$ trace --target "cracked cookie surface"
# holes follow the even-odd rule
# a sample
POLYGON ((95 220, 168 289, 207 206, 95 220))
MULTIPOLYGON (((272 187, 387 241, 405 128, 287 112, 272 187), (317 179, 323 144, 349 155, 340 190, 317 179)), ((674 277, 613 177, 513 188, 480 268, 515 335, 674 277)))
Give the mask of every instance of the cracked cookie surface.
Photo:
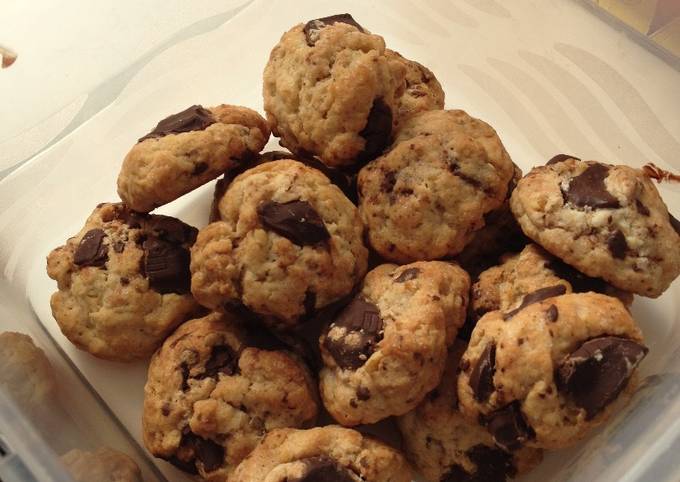
POLYGON ((484 215, 501 207, 506 197, 509 185, 514 173, 514 166, 496 133, 489 125, 458 110, 435 110, 418 114, 403 123, 390 150, 364 167, 359 173, 358 182, 361 216, 367 226, 369 240, 374 249, 386 259, 402 263, 457 255, 473 237, 475 232, 484 226, 484 215))
POLYGON ((165 342, 152 359, 145 388, 143 419, 143 433, 145 445, 150 452, 189 473, 198 474, 206 481, 225 482, 233 470, 253 449, 266 433, 277 428, 312 426, 318 410, 315 384, 306 366, 293 355, 285 351, 261 349, 251 346, 230 315, 214 313, 203 318, 192 320, 182 325, 165 342))
POLYGON ((458 394, 461 410, 469 419, 483 420, 498 446, 513 450, 523 446, 553 449, 571 446, 609 418, 620 405, 617 401, 626 401, 635 384, 630 382, 636 368, 647 352, 640 329, 619 299, 596 293, 573 293, 548 298, 537 296, 522 308, 507 312, 497 311, 489 312, 478 321, 461 362, 461 371, 458 381, 458 394))
POLYGON ((349 294, 366 272, 368 251, 363 244, 363 227, 356 208, 328 178, 319 171, 291 159, 264 163, 243 173, 232 182, 218 204, 220 220, 201 230, 192 252, 192 292, 199 302, 213 310, 224 310, 226 305, 242 304, 256 313, 274 318, 283 326, 295 326, 303 318, 349 294))
POLYGON ((190 294, 189 250, 196 237, 197 230, 173 217, 135 213, 119 203, 102 203, 94 210, 79 233, 69 239, 65 245, 53 250, 47 258, 47 274, 58 283, 58 291, 53 294, 50 301, 53 315, 64 335, 79 348, 101 358, 120 361, 127 361, 149 356, 176 326, 193 316, 200 307, 190 294))
POLYGON ((273 134, 281 139, 281 144, 295 153, 311 153, 330 166, 348 165, 371 159, 380 153, 389 142, 397 109, 397 99, 404 73, 400 65, 387 59, 383 37, 369 33, 346 14, 311 21, 306 24, 299 24, 284 34, 272 51, 264 72, 263 86, 264 106, 273 134))
POLYGON ((495 445, 491 434, 474 420, 470 420, 463 416, 458 409, 457 390, 458 365, 466 346, 462 341, 456 341, 455 345, 450 348, 445 371, 440 384, 413 410, 398 418, 397 422, 403 438, 405 450, 409 458, 429 482, 467 481, 504 481, 530 470, 542 461, 542 453, 541 449, 525 448, 511 452, 504 451, 495 445))
POLYGON ((519 182, 511 198, 511 208, 525 234, 551 253, 589 276, 601 278, 620 289, 649 297, 659 297, 680 273, 680 226, 671 215, 651 180, 639 171, 627 166, 616 166, 590 161, 583 161, 568 157, 558 162, 535 168, 519 182))
POLYGON ((332 482, 412 482, 412 473, 408 464, 400 453, 384 444, 354 430, 335 426, 326 426, 305 430, 283 429, 270 432, 251 454, 235 471, 231 482, 313 482, 317 481, 332 482))
POLYGON ((352 426, 362 423, 373 423, 392 415, 400 415, 415 407, 429 391, 438 384, 444 366, 447 344, 454 341, 458 328, 464 323, 468 299, 469 276, 455 264, 435 261, 414 263, 402 266, 386 264, 377 267, 367 274, 359 294, 339 313, 319 339, 324 366, 320 374, 320 390, 325 407, 340 424, 352 426))
POLYGON ((185 194, 245 162, 261 151, 269 138, 270 132, 266 122, 258 113, 248 108, 224 104, 209 108, 194 106, 161 121, 153 131, 140 139, 125 158, 118 178, 118 194, 131 209, 142 212, 148 212, 185 194))

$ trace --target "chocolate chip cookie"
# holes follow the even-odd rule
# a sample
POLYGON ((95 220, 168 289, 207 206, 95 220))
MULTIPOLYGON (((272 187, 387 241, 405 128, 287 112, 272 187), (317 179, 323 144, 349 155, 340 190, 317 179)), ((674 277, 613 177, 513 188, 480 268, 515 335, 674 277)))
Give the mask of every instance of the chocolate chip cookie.
POLYGON ((396 63, 404 72, 401 90, 402 94, 396 99, 398 103, 395 122, 397 126, 410 117, 420 112, 444 108, 445 94, 439 82, 433 72, 418 62, 403 57, 400 53, 386 49, 386 55, 390 62, 396 63))
POLYGON ((256 112, 248 108, 229 105, 221 105, 205 109, 199 105, 194 105, 159 122, 155 129, 140 139, 125 158, 118 179, 118 194, 130 208, 142 212, 148 212, 185 194, 243 163, 256 154, 265 146, 270 134, 266 121, 256 112))
POLYGON ((469 286, 469 276, 454 263, 436 262, 419 262, 403 266, 384 264, 369 272, 358 295, 342 310, 321 336, 320 345, 324 366, 320 374, 320 390, 325 407, 340 424, 349 426, 365 423, 372 423, 393 415, 401 415, 414 408, 439 382, 445 363, 447 343, 452 343, 465 318, 469 286))
POLYGON ((614 166, 592 161, 585 161, 569 158, 533 169, 518 185, 511 198, 511 207, 524 233, 551 253, 590 277, 601 278, 620 289, 649 297, 659 297, 680 273, 680 227, 673 219, 651 180, 638 170, 625 166, 614 166))
POLYGON ((402 435, 405 449, 409 458, 429 482, 468 481, 504 481, 526 472, 542 461, 542 450, 525 447, 513 452, 508 452, 496 446, 490 433, 475 421, 465 418, 458 409, 457 392, 458 364, 467 345, 458 341, 449 351, 446 368, 440 384, 415 409, 398 419, 398 425, 402 435))
POLYGON ((122 204, 104 203, 98 206, 87 220, 83 229, 63 246, 52 250, 47 259, 47 273, 58 285, 58 291, 51 296, 52 312, 64 335, 79 348, 101 358, 120 361, 128 361, 149 356, 175 327, 190 318, 200 308, 190 294, 189 249, 196 238, 197 230, 172 217, 135 213, 122 204))
POLYGON ((221 221, 210 224, 200 232, 192 253, 192 292, 200 303, 214 310, 223 310, 241 304, 256 313, 275 318, 282 327, 294 326, 320 309, 348 295, 365 274, 368 254, 362 240, 363 228, 357 209, 330 180, 319 171, 291 159, 264 163, 238 176, 230 185, 218 205, 221 221))
POLYGON ((51 407, 56 391, 56 384, 52 367, 43 350, 36 346, 30 336, 21 333, 11 332, 1 332, 0 337, 0 385, 0 389, 11 397, 19 408, 25 411, 30 415, 40 415, 48 411, 46 407, 51 407))
POLYGON ((458 381, 458 395, 462 412, 471 419, 483 421, 494 437, 495 443, 506 450, 515 450, 522 446, 556 449, 572 445, 606 420, 620 405, 616 401, 625 401, 635 385, 629 382, 638 365, 647 353, 640 330, 628 311, 618 299, 597 293, 573 293, 554 297, 507 312, 495 311, 487 313, 478 321, 461 362, 461 371, 458 381))
POLYGON ((418 260, 430 260, 459 254, 473 237, 475 232, 483 227, 485 214, 500 208, 505 200, 514 170, 513 164, 496 133, 489 125, 458 110, 434 110, 418 114, 403 123, 389 152, 366 165, 359 173, 358 182, 361 216, 367 226, 370 244, 385 259, 402 263, 418 260))
POLYGON ((471 292, 472 311, 477 318, 490 311, 499 310, 507 312, 548 297, 574 292, 597 292, 617 297, 627 306, 633 303, 633 295, 613 287, 603 280, 586 276, 557 259, 535 244, 529 244, 520 253, 504 255, 502 264, 491 268, 481 273, 478 281, 474 283, 471 292))
POLYGON ((326 426, 305 430, 281 429, 270 432, 248 458, 244 460, 234 473, 230 482, 411 482, 412 477, 411 469, 400 453, 378 441, 363 435, 355 430, 333 426, 326 426))
POLYGON ((107 447, 103 447, 93 452, 76 449, 72 449, 61 457, 62 462, 76 482, 142 482, 141 472, 135 461, 126 454, 107 447))
POLYGON ((203 318, 192 320, 182 325, 164 343, 151 360, 145 391, 143 418, 143 434, 146 447, 154 455, 164 459, 186 472, 199 475, 207 481, 225 482, 233 470, 253 449, 266 433, 276 428, 312 426, 318 411, 316 386, 307 368, 294 355, 285 351, 260 349, 251 345, 231 315, 213 313, 203 318))
POLYGON ((369 160, 380 154, 389 142, 396 113, 404 72, 400 65, 388 59, 383 38, 367 31, 347 13, 313 20, 296 26, 284 34, 272 51, 264 73, 263 93, 265 111, 274 135, 280 137, 280 143, 295 153, 309 153, 317 156, 329 166, 348 165, 369 160))

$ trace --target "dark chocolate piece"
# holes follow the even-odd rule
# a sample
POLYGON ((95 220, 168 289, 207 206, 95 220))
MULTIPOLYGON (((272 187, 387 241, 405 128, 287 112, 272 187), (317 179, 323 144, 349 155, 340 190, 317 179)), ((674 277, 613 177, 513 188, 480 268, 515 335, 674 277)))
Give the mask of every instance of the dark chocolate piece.
POLYGON ((365 401, 370 399, 371 395, 371 393, 369 389, 365 387, 361 386, 359 386, 356 391, 357 398, 361 401, 365 401))
POLYGON ((104 266, 108 258, 108 247, 104 245, 103 240, 106 236, 105 232, 100 229, 92 229, 85 234, 81 240, 74 253, 73 261, 76 265, 83 266, 94 266, 99 267, 104 266))
POLYGON ((324 345, 339 366, 344 369, 356 370, 364 364, 374 351, 376 346, 383 336, 383 323, 377 306, 361 297, 357 297, 350 304, 345 307, 331 326, 341 327, 354 334, 352 338, 355 343, 350 344, 344 339, 332 339, 327 336, 324 345))
POLYGON ((648 348, 630 339, 612 336, 604 336, 587 341, 565 358, 557 369, 556 380, 559 388, 569 394, 575 404, 586 410, 586 418, 590 420, 603 410, 607 405, 614 401, 627 384, 634 370, 648 352, 648 348))
POLYGON ((541 288, 529 294, 525 295, 520 305, 516 308, 508 312, 503 314, 503 319, 507 320, 511 318, 523 309, 532 304, 534 304, 549 298, 565 294, 566 292, 566 287, 562 284, 541 288))
POLYGON ((525 420, 522 414, 519 402, 516 401, 490 414, 486 418, 486 422, 487 428, 492 435, 496 444, 503 449, 507 451, 512 451, 521 448, 527 440, 531 439, 535 436, 534 432, 525 420))
POLYGON ((640 200, 636 199, 636 208, 638 212, 644 216, 648 216, 650 215, 650 211, 649 210, 640 200))
POLYGON ((579 207, 590 207, 594 209, 607 208, 616 208, 621 207, 617 199, 612 194, 607 191, 604 181, 609 174, 610 166, 598 163, 591 164, 579 175, 572 178, 566 191, 563 192, 565 201, 579 207))
POLYGON ((374 101, 368 116, 366 125, 358 134, 366 140, 363 151, 357 157, 358 161, 363 163, 371 160, 381 154, 383 150, 390 142, 392 129, 393 114, 389 106, 384 102, 382 98, 377 98, 374 101))
POLYGON ((294 478, 287 478, 287 482, 356 482, 363 479, 358 478, 349 468, 342 466, 328 456, 320 456, 318 457, 312 457, 304 460, 306 467, 302 476, 294 478))
POLYGON ((224 345, 216 345, 212 347, 210 358, 206 361, 204 373, 199 378, 217 378, 219 373, 222 373, 229 376, 233 375, 238 370, 238 356, 230 346, 224 345))
POLYGON ((182 294, 189 293, 191 276, 189 267, 190 263, 190 255, 188 250, 181 246, 156 238, 152 237, 143 242, 144 255, 143 262, 145 275, 148 279, 150 287, 161 294, 174 293, 182 294))
POLYGON ((493 377, 495 372, 495 366, 496 344, 490 343, 485 348, 473 368, 469 378, 469 384, 473 391, 475 399, 479 402, 486 402, 494 391, 493 377))
POLYGON ((402 283, 407 281, 412 280, 417 278, 421 271, 419 268, 408 268, 402 271, 402 272, 394 281, 398 283, 402 283))
POLYGON ((513 462, 513 456, 509 453, 494 447, 478 444, 469 449, 466 454, 476 466, 476 470, 471 473, 466 472, 460 465, 456 465, 452 466, 448 473, 440 480, 443 482, 505 482, 508 478, 512 478, 516 475, 517 470, 513 462))
POLYGON ((608 247, 614 258, 619 259, 625 259, 628 248, 625 236, 620 230, 617 230, 608 238, 607 243, 608 247))
POLYGON ((559 316, 559 312, 556 306, 551 304, 546 313, 549 321, 552 322, 556 322, 559 316))
POLYGON ((551 165, 568 160, 569 159, 574 159, 579 160, 581 159, 574 156, 566 154, 558 154, 556 155, 546 162, 546 165, 551 165))
POLYGON ((308 21, 305 25, 303 29, 307 45, 313 47, 318 39, 319 31, 325 27, 338 23, 342 23, 354 26, 361 32, 365 32, 362 26, 357 23, 349 13, 343 13, 308 21))
POLYGON ((280 203, 273 201, 267 201, 258 206, 257 211, 261 222, 265 228, 271 230, 280 235, 301 246, 317 244, 330 238, 330 235, 321 217, 311 205, 305 201, 292 201, 285 203, 280 203))
POLYGON ((215 123, 216 121, 212 113, 208 110, 199 105, 194 105, 178 113, 172 115, 160 121, 154 129, 148 134, 140 138, 138 142, 141 142, 147 139, 163 137, 167 135, 192 131, 200 131, 215 123))

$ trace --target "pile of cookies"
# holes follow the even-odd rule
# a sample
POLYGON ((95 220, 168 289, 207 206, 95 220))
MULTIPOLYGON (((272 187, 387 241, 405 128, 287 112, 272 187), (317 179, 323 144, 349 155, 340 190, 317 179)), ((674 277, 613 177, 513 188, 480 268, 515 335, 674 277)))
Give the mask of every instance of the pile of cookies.
POLYGON ((48 274, 59 283, 50 305, 60 328, 74 344, 100 358, 122 362, 151 356, 143 410, 143 436, 147 450, 189 474, 214 482, 411 481, 417 471, 429 481, 503 481, 537 466, 544 450, 575 445, 620 408, 634 388, 634 372, 647 353, 641 331, 628 310, 634 294, 657 298, 680 273, 680 229, 650 179, 638 170, 560 155, 522 177, 492 126, 459 110, 444 110, 444 92, 431 70, 386 48, 384 40, 344 14, 309 21, 289 29, 273 49, 264 72, 264 118, 248 108, 225 105, 208 108, 196 105, 165 119, 136 143, 124 160, 117 183, 121 202, 99 204, 78 234, 48 255, 48 274), (220 176, 208 225, 200 230, 151 211, 220 176), (351 427, 394 419, 404 440, 394 448, 351 427), (289 151, 261 154, 272 132, 289 151))

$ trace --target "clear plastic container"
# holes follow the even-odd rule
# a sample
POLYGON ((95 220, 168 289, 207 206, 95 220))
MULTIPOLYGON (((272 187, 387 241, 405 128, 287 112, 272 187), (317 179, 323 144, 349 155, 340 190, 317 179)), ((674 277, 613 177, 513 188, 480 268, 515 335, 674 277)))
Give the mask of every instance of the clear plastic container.
MULTIPOLYGON (((187 479, 167 463, 149 457, 141 446, 141 408, 147 363, 122 364, 99 361, 76 349, 63 337, 51 315, 48 296, 57 288, 44 272, 46 254, 76 232, 97 203, 116 199, 115 180, 124 155, 139 136, 163 116, 192 104, 236 103, 261 110, 261 74, 271 49, 285 29, 303 20, 348 11, 364 26, 385 36, 388 46, 432 68, 447 93, 447 108, 462 108, 495 126, 514 160, 525 172, 559 152, 638 167, 651 161, 663 168, 680 170, 680 72, 622 27, 598 15, 584 2, 561 0, 501 2, 497 0, 352 2, 311 1, 254 1, 224 24, 207 22, 140 62, 133 58, 125 74, 108 80, 91 93, 90 116, 76 129, 0 181, 0 329, 26 332, 43 348, 55 368, 58 387, 49 423, 34 423, 0 393, 0 480, 68 481, 56 458, 73 447, 91 450, 104 445, 126 452, 141 465, 146 482, 187 479)), ((676 283, 657 301, 637 298, 632 310, 652 351, 640 368, 641 387, 630 404, 613 421, 574 448, 547 454, 543 464, 523 480, 680 481, 680 357, 680 283, 676 283)), ((198 227, 206 224, 213 187, 211 183, 160 209, 198 227)), ((665 183, 659 188, 671 211, 680 218, 680 188, 665 183)))

